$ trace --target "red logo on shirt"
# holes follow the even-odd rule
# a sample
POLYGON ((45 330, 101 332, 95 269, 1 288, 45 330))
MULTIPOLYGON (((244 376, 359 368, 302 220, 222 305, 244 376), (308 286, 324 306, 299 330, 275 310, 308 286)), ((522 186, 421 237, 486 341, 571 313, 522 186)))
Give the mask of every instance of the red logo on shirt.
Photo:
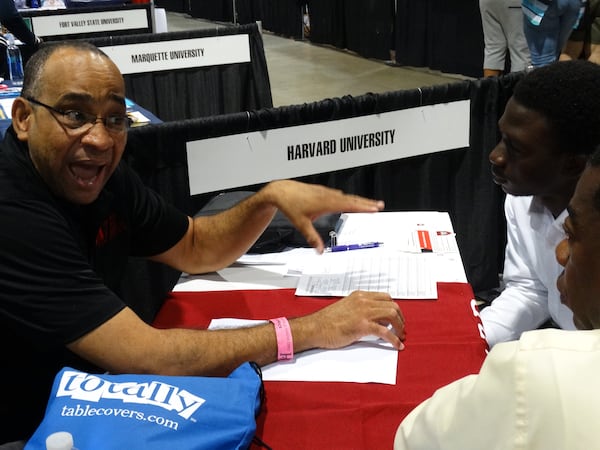
POLYGON ((96 238, 96 247, 101 247, 111 241, 117 236, 123 232, 126 228, 126 224, 121 220, 113 213, 102 223, 98 230, 96 238))

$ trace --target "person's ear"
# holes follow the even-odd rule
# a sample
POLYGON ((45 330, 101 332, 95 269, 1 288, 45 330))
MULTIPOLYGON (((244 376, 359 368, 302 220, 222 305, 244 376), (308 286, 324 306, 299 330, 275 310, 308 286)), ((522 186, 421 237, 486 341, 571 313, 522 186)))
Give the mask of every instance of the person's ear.
POLYGON ((575 155, 568 155, 565 161, 563 169, 566 175, 578 178, 581 174, 585 168, 588 160, 588 155, 579 154, 575 155))
POLYGON ((13 102, 12 107, 12 125, 19 140, 23 141, 27 141, 29 129, 31 125, 33 110, 30 103, 21 97, 17 97, 13 102))

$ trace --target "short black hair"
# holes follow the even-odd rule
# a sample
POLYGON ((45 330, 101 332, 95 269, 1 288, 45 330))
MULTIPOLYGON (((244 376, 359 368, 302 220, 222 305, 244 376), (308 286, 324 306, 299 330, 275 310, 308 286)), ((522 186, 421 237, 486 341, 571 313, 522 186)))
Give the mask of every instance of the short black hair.
POLYGON ((104 52, 94 45, 86 41, 70 40, 43 43, 40 47, 29 59, 25 67, 23 84, 21 96, 28 98, 31 97, 35 98, 39 96, 41 74, 46 63, 51 55, 58 50, 65 48, 71 48, 94 53, 110 59, 104 52))
POLYGON ((533 70, 525 75, 516 85, 512 98, 525 107, 536 111, 546 117, 558 140, 558 147, 561 152, 588 155, 592 154, 600 141, 600 65, 584 60, 573 60, 556 62, 533 70))

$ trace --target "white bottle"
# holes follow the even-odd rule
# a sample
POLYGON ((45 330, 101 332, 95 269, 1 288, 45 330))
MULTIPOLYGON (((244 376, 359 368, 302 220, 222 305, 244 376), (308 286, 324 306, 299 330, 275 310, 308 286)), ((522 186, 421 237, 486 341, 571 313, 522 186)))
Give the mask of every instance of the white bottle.
POLYGON ((7 51, 7 61, 9 78, 14 85, 22 85, 23 81, 23 66, 21 54, 19 47, 15 43, 14 36, 10 33, 4 35, 8 42, 7 51))
POLYGON ((46 450, 75 450, 74 445, 73 439, 72 435, 68 432, 56 432, 46 437, 46 450))

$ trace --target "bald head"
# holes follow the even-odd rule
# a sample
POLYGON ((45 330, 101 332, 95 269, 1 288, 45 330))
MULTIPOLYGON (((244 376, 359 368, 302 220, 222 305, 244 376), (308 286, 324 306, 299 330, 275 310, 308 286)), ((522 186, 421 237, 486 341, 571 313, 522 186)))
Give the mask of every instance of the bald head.
POLYGON ((36 98, 40 96, 44 88, 43 84, 48 81, 53 82, 61 82, 61 80, 46 80, 44 76, 44 70, 49 59, 57 54, 65 53, 69 54, 80 53, 88 54, 90 57, 102 59, 107 64, 113 66, 118 73, 119 71, 110 58, 101 50, 95 46, 85 41, 58 41, 60 42, 45 43, 32 55, 26 65, 24 73, 24 79, 21 96, 36 98))

